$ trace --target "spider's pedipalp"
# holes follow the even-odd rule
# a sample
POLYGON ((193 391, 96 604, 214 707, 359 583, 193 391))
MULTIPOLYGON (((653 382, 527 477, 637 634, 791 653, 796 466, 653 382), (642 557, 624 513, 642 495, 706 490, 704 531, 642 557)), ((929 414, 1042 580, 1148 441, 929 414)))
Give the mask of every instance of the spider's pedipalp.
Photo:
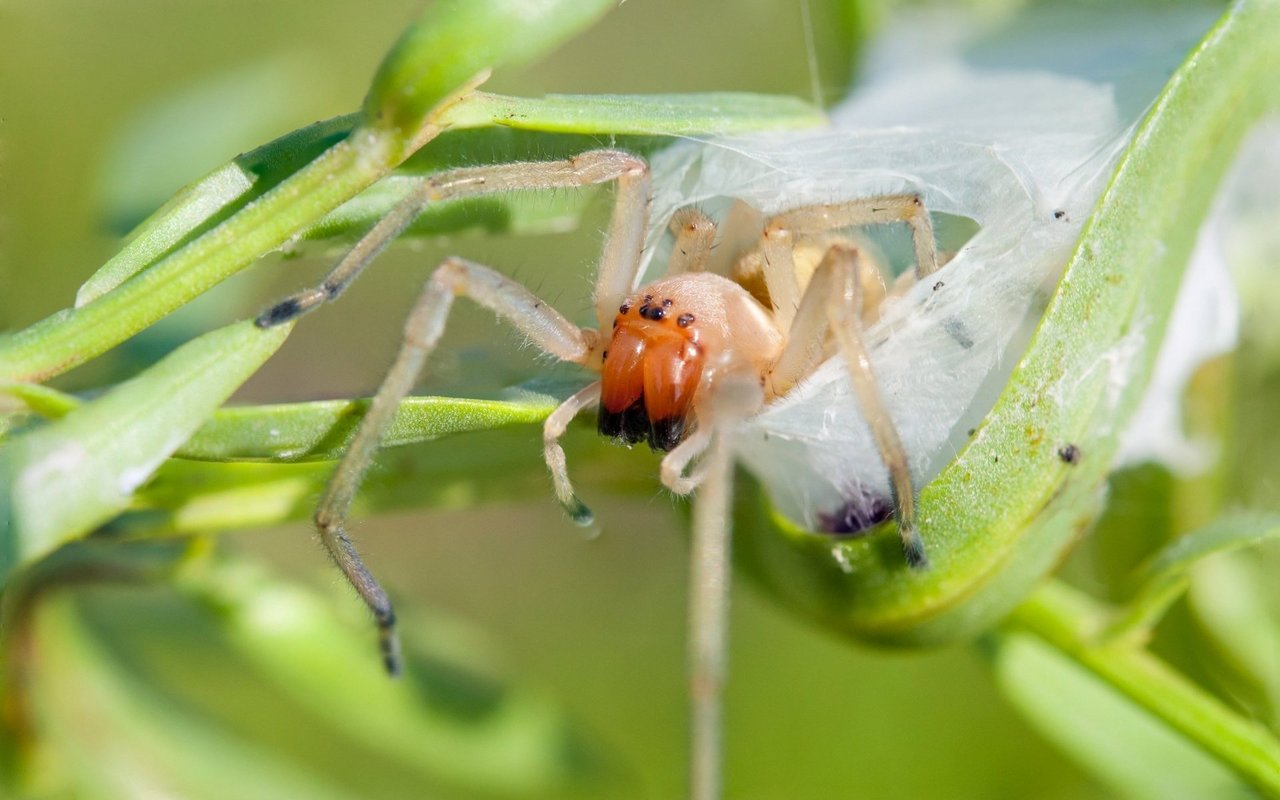
POLYGON ((710 442, 710 427, 702 427, 695 431, 663 458, 660 467, 660 479, 664 486, 677 495, 688 495, 706 479, 705 469, 688 476, 684 474, 690 463, 705 452, 710 442))
POLYGON ((574 522, 581 526, 589 526, 595 519, 591 511, 580 499, 574 491, 569 477, 565 453, 559 442, 573 418, 579 413, 599 401, 601 383, 596 381, 565 400, 544 422, 544 457, 552 476, 557 499, 574 522))

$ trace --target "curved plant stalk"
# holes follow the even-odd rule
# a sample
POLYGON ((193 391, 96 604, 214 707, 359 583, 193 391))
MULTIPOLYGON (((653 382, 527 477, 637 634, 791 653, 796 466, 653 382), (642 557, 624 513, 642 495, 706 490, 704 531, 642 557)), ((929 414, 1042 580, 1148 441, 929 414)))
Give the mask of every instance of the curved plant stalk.
POLYGON ((920 643, 971 639, 1007 613, 1058 563, 1079 532, 1095 519, 1103 499, 1102 489, 1127 422, 1144 393, 1187 259, 1218 184, 1248 127, 1266 113, 1280 110, 1280 86, 1274 79, 1280 58, 1280 10, 1273 0, 1233 5, 1174 74, 1140 125, 1080 239, 1034 337, 996 403, 963 451, 921 491, 918 516, 934 568, 913 572, 892 556, 896 538, 888 534, 839 543, 798 528, 764 508, 759 499, 742 498, 736 544, 744 565, 789 602, 839 629, 873 640, 920 643), (1072 444, 1079 458, 1063 459, 1058 450, 1072 444))

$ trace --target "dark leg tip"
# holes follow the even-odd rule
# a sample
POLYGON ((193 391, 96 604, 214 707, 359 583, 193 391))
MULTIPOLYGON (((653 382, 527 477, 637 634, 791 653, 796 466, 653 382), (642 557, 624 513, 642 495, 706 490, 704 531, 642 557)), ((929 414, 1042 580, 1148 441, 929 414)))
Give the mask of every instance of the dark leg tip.
POLYGON ((905 559, 909 567, 916 570, 923 570, 929 568, 929 562, 922 539, 914 528, 904 528, 900 531, 905 559))
POLYGON ((263 329, 279 325, 292 320, 299 316, 302 311, 302 304, 295 298, 287 298, 260 315, 255 321, 256 326, 263 329))
POLYGON ((398 679, 403 673, 403 662, 399 638, 397 634, 393 628, 384 628, 381 632, 381 647, 384 667, 389 677, 398 679))
POLYGON ((571 518, 574 523, 579 526, 584 527, 591 525, 594 521, 594 513, 575 495, 564 507, 566 512, 571 518))

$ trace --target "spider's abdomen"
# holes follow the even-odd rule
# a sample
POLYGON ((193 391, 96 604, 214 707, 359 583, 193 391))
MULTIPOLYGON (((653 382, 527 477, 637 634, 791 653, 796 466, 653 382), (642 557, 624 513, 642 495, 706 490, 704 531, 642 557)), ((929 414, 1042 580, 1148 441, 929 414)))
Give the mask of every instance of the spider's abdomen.
POLYGON ((703 372, 704 350, 695 327, 696 317, 688 312, 675 313, 672 299, 646 295, 639 302, 629 301, 620 308, 604 362, 599 430, 603 434, 632 444, 646 439, 654 450, 669 451, 685 437, 692 408, 692 401, 703 372))
POLYGON ((745 369, 761 375, 780 351, 782 338, 767 312, 737 283, 716 274, 701 272, 674 276, 652 283, 627 299, 619 309, 604 357, 599 432, 629 444, 647 440, 653 450, 671 450, 692 430, 700 391, 713 370, 745 369))

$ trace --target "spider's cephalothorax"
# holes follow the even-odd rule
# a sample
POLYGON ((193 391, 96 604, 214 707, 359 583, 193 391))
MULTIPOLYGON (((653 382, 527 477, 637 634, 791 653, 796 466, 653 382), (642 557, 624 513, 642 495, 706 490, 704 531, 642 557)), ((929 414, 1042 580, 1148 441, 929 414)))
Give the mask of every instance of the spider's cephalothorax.
POLYGON ((647 440, 652 450, 670 451, 688 435, 695 421, 699 390, 719 370, 740 366, 757 369, 775 359, 784 339, 766 311, 746 290, 730 279, 706 272, 674 276, 655 282, 629 296, 618 308, 607 348, 603 352, 599 433, 630 444, 647 440))

